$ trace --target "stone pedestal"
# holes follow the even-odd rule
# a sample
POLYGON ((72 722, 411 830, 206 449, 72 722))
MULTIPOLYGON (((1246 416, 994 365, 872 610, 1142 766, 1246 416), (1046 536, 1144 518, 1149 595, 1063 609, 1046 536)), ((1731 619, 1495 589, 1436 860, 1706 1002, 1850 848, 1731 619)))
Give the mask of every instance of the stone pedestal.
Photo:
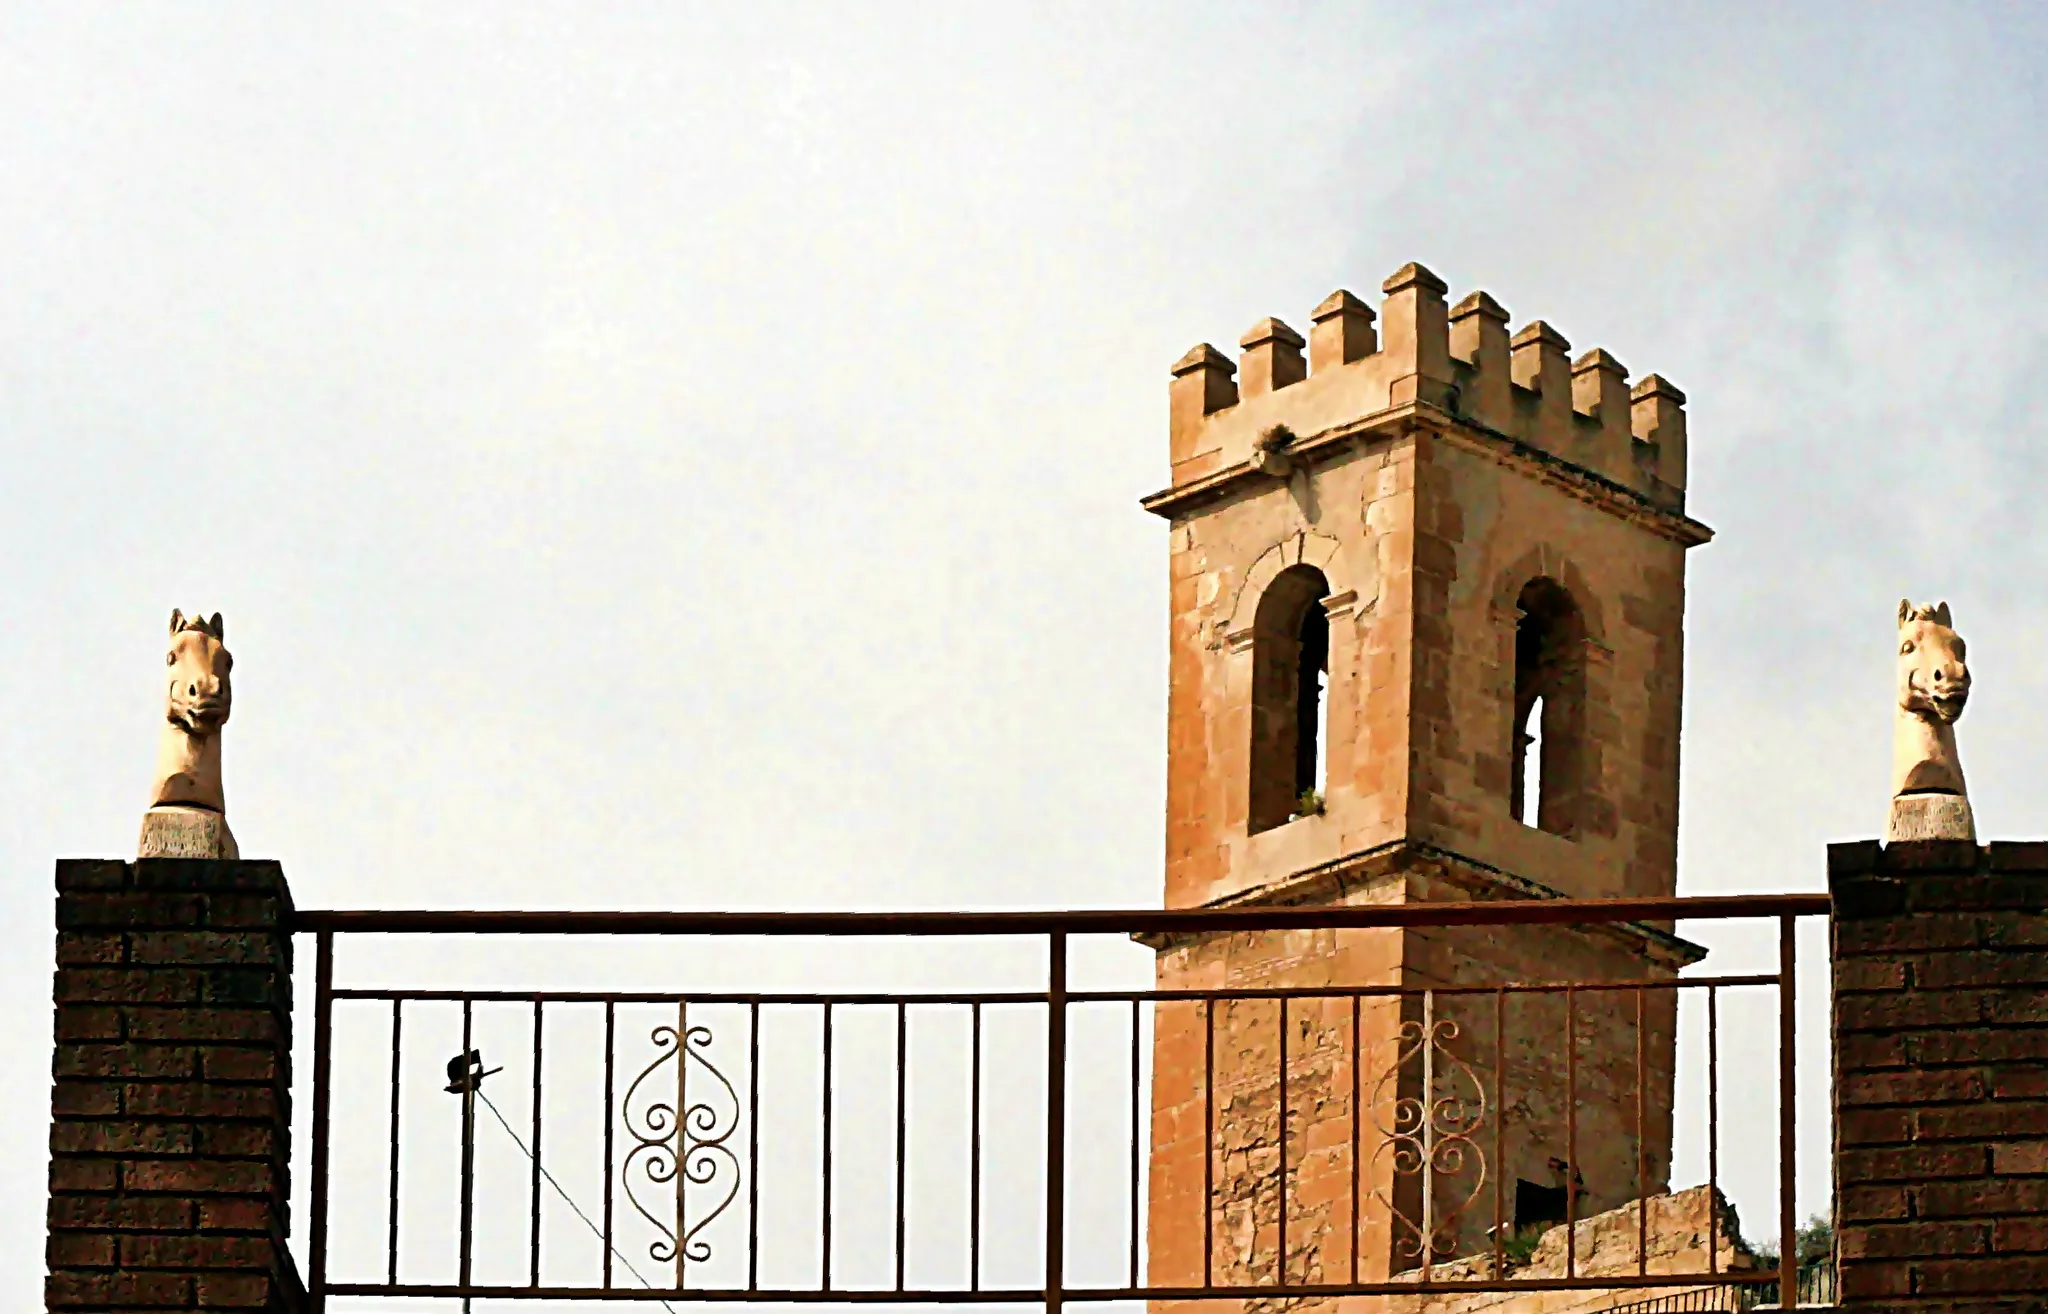
POLYGON ((1930 840, 1961 840, 1974 842, 1976 838, 1973 813, 1967 796, 1959 794, 1923 793, 1901 795, 1893 798, 1886 836, 1887 842, 1930 840))
POLYGON ((205 809, 174 806, 158 806, 145 812, 138 847, 138 858, 198 858, 234 861, 239 859, 238 847, 223 814, 205 809))

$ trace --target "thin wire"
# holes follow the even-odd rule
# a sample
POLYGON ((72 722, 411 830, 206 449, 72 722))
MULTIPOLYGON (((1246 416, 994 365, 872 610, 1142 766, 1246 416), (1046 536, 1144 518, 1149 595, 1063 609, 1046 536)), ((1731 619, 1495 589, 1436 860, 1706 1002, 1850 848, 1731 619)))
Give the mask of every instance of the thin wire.
MULTIPOLYGON (((611 1252, 646 1289, 653 1290, 652 1284, 634 1268, 628 1259, 616 1248, 545 1167, 541 1166, 539 1170, 542 1175, 573 1211, 611 1252)), ((479 1086, 474 1093, 492 1113, 506 1133, 530 1160, 534 1157, 522 1139, 479 1086)), ((673 1314, 673 1307, 665 1300, 657 1298, 658 1302, 673 1314)))

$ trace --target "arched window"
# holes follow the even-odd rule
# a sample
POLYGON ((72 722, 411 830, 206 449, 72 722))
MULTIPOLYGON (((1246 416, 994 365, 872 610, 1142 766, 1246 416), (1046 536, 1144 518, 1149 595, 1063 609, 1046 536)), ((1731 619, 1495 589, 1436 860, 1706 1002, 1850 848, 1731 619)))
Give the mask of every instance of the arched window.
POLYGON ((1321 602, 1330 590, 1325 575, 1311 566, 1297 565, 1279 573, 1261 596, 1253 621, 1253 663, 1250 770, 1249 830, 1255 833, 1283 824, 1298 815, 1311 796, 1319 797, 1323 788, 1324 740, 1323 726, 1329 663, 1329 623, 1321 602))
POLYGON ((1575 832, 1584 780, 1585 632, 1582 615, 1568 592, 1554 580, 1541 576, 1525 585, 1518 598, 1511 756, 1511 810, 1516 820, 1568 838, 1575 832))

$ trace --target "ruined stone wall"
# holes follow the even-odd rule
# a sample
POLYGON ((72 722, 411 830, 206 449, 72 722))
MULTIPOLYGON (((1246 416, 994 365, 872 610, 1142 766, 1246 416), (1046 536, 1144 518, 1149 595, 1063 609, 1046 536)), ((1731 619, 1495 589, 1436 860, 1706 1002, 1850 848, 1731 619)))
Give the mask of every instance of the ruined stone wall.
MULTIPOLYGON (((1412 1162, 1396 1172, 1398 1101, 1421 1098, 1424 1022, 1438 1024, 1432 1087, 1441 1112, 1432 1206, 1438 1260, 1485 1250, 1496 1220, 1514 1226, 1518 1179, 1574 1191, 1581 1218, 1666 1189, 1670 1162, 1675 1003, 1670 991, 1632 992, 1553 994, 1420 994, 1421 990, 1517 982, 1670 979, 1672 954, 1629 932, 1530 927, 1298 931, 1212 936, 1163 950, 1158 985, 1167 990, 1400 986, 1397 995, 1350 998, 1288 999, 1264 999, 1218 1001, 1211 1027, 1203 1002, 1162 1003, 1156 1021, 1150 1232, 1152 1280, 1164 1286, 1203 1283, 1205 1226, 1210 1249, 1207 1276, 1218 1282, 1273 1281, 1281 1261, 1282 1050, 1285 1046, 1286 1271, 1289 1282, 1353 1281, 1379 1282, 1421 1261, 1422 1180, 1412 1162), (1567 1090, 1576 1093, 1577 1130, 1566 1129, 1567 1090), (1565 1046, 1567 1007, 1575 1014, 1572 1049, 1565 1046)), ((1353 893, 1350 902, 1410 901, 1413 877, 1403 871, 1353 893)))

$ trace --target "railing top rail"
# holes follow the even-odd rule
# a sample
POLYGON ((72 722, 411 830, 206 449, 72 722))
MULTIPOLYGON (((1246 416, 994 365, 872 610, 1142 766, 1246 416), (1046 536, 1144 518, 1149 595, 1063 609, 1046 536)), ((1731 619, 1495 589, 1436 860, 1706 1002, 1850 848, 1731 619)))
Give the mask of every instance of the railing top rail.
POLYGON ((1575 925, 1829 915, 1830 895, 1815 893, 1588 900, 1540 899, 1354 906, 1109 910, 810 912, 299 910, 290 922, 295 931, 327 933, 434 934, 853 936, 1015 936, 1054 934, 1175 934, 1276 929, 1419 927, 1530 924, 1575 925))

